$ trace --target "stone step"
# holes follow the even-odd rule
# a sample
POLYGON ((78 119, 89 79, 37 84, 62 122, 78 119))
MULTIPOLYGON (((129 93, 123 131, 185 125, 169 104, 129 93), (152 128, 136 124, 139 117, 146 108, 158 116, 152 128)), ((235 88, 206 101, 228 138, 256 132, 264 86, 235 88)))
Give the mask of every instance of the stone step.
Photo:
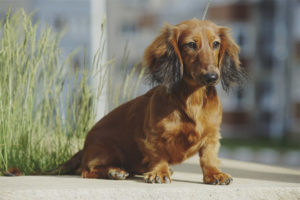
POLYGON ((9 177, 0 177, 0 200, 41 200, 45 199, 54 200, 62 199, 67 200, 82 199, 86 200, 101 199, 120 199, 124 200, 129 199, 138 200, 153 199, 157 200, 162 199, 170 199, 174 200, 181 199, 195 199, 246 200, 251 199, 290 200, 300 200, 300 170, 291 169, 238 161, 223 159, 222 164, 223 171, 232 175, 234 180, 233 183, 227 186, 219 186, 203 184, 201 171, 199 167, 199 162, 197 157, 193 157, 180 165, 171 167, 174 169, 173 180, 171 184, 148 184, 144 182, 142 177, 135 177, 123 181, 92 179, 83 179, 78 176, 31 176, 9 177))

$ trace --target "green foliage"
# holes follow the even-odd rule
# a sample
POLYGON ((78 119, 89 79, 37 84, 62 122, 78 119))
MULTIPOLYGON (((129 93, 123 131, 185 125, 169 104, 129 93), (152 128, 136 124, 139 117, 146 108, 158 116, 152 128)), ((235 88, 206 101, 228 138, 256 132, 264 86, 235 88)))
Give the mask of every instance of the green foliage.
POLYGON ((90 68, 86 63, 81 67, 76 68, 72 67, 72 57, 75 53, 69 56, 66 60, 62 60, 59 45, 60 36, 54 33, 48 28, 43 29, 37 24, 33 24, 31 16, 26 14, 21 10, 14 14, 8 13, 5 20, 0 22, 0 171, 5 171, 11 167, 17 167, 27 175, 35 171, 42 171, 55 168, 66 160, 75 152, 82 147, 85 135, 95 122, 97 103, 104 85, 104 80, 97 78, 101 74, 106 73, 102 64, 103 44, 103 37, 101 37, 100 49, 94 59, 94 63, 90 68), (97 86, 91 87, 93 81, 97 80, 97 86))

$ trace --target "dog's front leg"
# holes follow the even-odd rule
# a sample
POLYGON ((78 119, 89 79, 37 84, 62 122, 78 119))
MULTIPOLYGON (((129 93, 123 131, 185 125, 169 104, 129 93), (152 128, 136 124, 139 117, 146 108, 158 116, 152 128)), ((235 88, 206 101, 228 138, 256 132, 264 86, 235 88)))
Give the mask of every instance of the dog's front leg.
POLYGON ((165 161, 161 161, 153 165, 154 166, 152 170, 151 171, 144 174, 144 176, 145 182, 150 183, 170 183, 171 181, 169 167, 167 162, 165 161))
POLYGON ((206 142, 201 148, 199 152, 200 159, 200 163, 203 173, 203 179, 204 183, 208 184, 221 185, 226 185, 230 184, 231 181, 232 183, 232 178, 227 174, 224 173, 219 170, 219 164, 220 162, 218 158, 218 153, 220 145, 219 140, 213 140, 215 139, 211 140, 207 140, 206 142))

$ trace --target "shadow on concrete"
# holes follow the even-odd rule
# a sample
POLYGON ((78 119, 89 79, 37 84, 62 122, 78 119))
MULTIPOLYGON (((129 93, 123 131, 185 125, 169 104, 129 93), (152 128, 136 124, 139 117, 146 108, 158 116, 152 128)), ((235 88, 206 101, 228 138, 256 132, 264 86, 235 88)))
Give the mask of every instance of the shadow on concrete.
MULTIPOLYGON (((292 183, 300 183, 300 175, 290 174, 277 173, 265 172, 256 171, 241 169, 235 168, 221 167, 224 172, 229 174, 233 176, 233 177, 242 178, 252 179, 261 180, 274 181, 292 183)), ((173 168, 176 174, 176 171, 188 173, 198 173, 202 174, 202 172, 199 165, 196 164, 184 163, 179 166, 173 166, 173 168)))
POLYGON ((136 176, 130 176, 126 179, 129 180, 130 180, 141 183, 145 183, 143 176, 139 175, 134 175, 136 176))
MULTIPOLYGON (((145 181, 143 177, 144 176, 133 176, 135 177, 130 177, 126 180, 129 180, 141 183, 145 183, 145 181)), ((200 184, 205 184, 201 181, 203 180, 196 181, 192 181, 179 179, 173 179, 171 176, 172 180, 172 181, 181 182, 187 183, 200 184)))

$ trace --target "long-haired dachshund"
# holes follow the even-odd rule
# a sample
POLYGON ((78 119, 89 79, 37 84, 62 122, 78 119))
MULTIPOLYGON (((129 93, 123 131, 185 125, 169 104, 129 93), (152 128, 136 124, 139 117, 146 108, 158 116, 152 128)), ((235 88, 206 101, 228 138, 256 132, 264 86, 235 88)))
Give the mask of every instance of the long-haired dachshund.
POLYGON ((200 157, 200 163, 203 173, 203 182, 209 184, 228 184, 233 180, 230 176, 220 171, 219 166, 218 154, 220 134, 219 132, 222 119, 222 107, 215 86, 220 80, 224 89, 228 90, 233 84, 239 84, 243 77, 243 71, 240 67, 239 54, 240 48, 233 40, 229 33, 229 28, 218 26, 211 22, 192 19, 181 23, 175 26, 166 25, 161 32, 145 51, 144 56, 144 62, 148 69, 151 81, 157 85, 145 94, 134 99, 118 107, 105 116, 91 129, 86 138, 84 148, 76 154, 56 171, 65 174, 79 173, 84 178, 98 178, 125 179, 128 175, 143 174, 146 182, 151 183, 167 183, 171 181, 169 165, 180 163, 197 153, 200 157))

